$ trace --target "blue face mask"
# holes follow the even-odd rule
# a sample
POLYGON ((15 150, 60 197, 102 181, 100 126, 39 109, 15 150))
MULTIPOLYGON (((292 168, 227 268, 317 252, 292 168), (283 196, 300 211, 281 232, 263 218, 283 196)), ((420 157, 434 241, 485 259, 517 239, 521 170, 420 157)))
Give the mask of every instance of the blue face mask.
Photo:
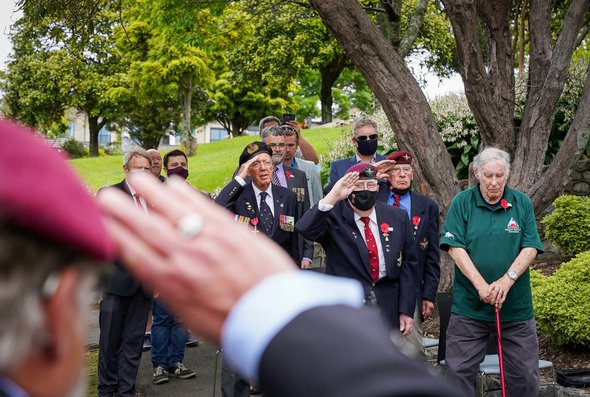
POLYGON ((357 139, 358 147, 358 152, 363 155, 366 156, 371 156, 375 154, 377 150, 378 145, 378 141, 377 139, 373 140, 368 139, 363 141, 358 141, 357 139))

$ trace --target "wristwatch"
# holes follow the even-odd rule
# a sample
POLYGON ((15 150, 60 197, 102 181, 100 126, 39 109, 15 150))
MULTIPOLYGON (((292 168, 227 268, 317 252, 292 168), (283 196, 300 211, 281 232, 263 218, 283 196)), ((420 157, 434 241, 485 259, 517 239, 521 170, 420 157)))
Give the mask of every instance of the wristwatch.
POLYGON ((516 272, 512 271, 509 271, 506 273, 508 277, 514 281, 516 281, 518 278, 518 274, 516 272))

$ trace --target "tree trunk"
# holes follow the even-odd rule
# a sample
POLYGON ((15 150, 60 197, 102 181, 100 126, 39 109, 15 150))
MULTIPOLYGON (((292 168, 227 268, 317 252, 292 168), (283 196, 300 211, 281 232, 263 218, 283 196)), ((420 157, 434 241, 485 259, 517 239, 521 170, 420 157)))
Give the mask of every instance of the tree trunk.
POLYGON ((191 125, 192 100, 193 90, 193 77, 192 73, 188 73, 184 79, 180 93, 180 100, 182 108, 182 131, 181 144, 187 156, 192 156, 196 154, 197 148, 196 138, 193 135, 191 125))
MULTIPOLYGON (((366 80, 378 100, 381 104, 396 135, 400 149, 412 152, 417 160, 414 164, 416 183, 421 187, 439 203, 441 219, 445 218, 452 198, 459 190, 458 182, 454 172, 454 168, 438 131, 428 103, 421 89, 401 58, 375 25, 370 20, 356 1, 336 0, 331 1, 311 0, 326 25, 343 47, 366 80)), ((442 275, 452 274, 452 262, 441 262, 442 275)))
POLYGON ((99 151, 98 137, 100 129, 104 127, 106 123, 106 119, 102 118, 102 119, 99 123, 99 116, 88 116, 89 138, 89 157, 97 157, 99 154, 98 149, 99 151))
POLYGON ((332 89, 336 81, 346 66, 348 59, 347 54, 343 54, 339 57, 333 58, 329 64, 320 66, 319 70, 321 78, 321 90, 320 94, 322 123, 323 125, 332 121, 332 106, 333 104, 332 89))

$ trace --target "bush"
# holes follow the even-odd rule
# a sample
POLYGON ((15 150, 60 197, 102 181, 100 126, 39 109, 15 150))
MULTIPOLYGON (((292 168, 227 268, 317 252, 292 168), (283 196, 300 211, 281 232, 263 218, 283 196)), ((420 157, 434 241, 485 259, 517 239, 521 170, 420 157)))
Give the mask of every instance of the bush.
POLYGON ((67 152, 71 159, 86 157, 84 156, 86 155, 85 150, 83 144, 79 142, 72 138, 63 143, 61 147, 62 147, 63 150, 67 152))
POLYGON ((590 299, 587 298, 590 294, 590 250, 580 254, 569 262, 565 263, 551 276, 546 277, 535 271, 531 272, 533 299, 536 320, 539 330, 546 334, 557 344, 590 347, 590 299))
POLYGON ((546 228, 546 237, 556 246, 565 252, 573 255, 590 250, 590 198, 582 196, 564 195, 557 198, 553 203, 554 209, 552 213, 544 217, 541 222, 546 228))

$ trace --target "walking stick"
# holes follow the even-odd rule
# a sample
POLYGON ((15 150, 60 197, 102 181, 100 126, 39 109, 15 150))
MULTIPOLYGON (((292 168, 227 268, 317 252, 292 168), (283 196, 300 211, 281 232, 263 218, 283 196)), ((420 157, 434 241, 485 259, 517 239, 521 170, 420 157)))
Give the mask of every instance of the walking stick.
POLYGON ((501 332, 500 313, 500 309, 495 305, 496 324, 497 332, 497 343, 499 360, 500 376, 501 385, 502 397, 506 397, 506 392, 504 372, 503 357, 502 347, 501 340, 501 332))

